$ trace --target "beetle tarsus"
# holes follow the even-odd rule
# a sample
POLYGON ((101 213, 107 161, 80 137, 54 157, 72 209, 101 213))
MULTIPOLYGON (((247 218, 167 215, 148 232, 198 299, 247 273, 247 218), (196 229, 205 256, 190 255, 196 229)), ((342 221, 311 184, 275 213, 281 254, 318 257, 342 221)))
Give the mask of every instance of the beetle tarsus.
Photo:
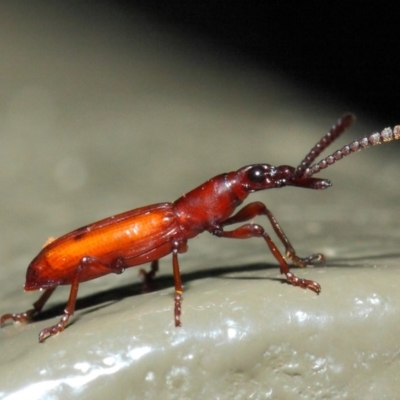
POLYGON ((174 315, 175 327, 179 327, 182 325, 180 319, 182 307, 181 304, 182 300, 182 296, 181 293, 175 293, 174 304, 174 315))
POLYGON ((295 254, 291 255, 287 254, 286 258, 291 260, 293 264, 299 267, 305 267, 309 265, 313 265, 318 264, 323 265, 326 263, 326 259, 324 255, 320 253, 316 253, 318 254, 313 254, 310 256, 302 258, 295 255, 295 254))
POLYGON ((67 325, 70 315, 64 313, 60 320, 56 325, 43 329, 39 334, 39 342, 42 343, 48 338, 57 334, 64 330, 66 325, 67 325))
POLYGON ((33 309, 31 309, 27 311, 22 313, 6 314, 3 315, 0 320, 0 327, 4 326, 7 320, 11 320, 14 322, 20 323, 29 322, 31 321, 33 316, 37 313, 37 310, 33 309))
POLYGON ((53 287, 45 290, 38 300, 33 304, 33 309, 30 309, 25 312, 12 314, 11 313, 3 315, 0 320, 0 326, 3 327, 6 321, 10 319, 14 322, 20 323, 21 322, 28 322, 32 321, 34 315, 38 314, 42 309, 44 305, 56 288, 57 287, 53 287))
POLYGON ((318 294, 320 293, 321 289, 321 287, 317 282, 310 280, 303 279, 299 278, 292 273, 288 272, 284 275, 286 275, 288 282, 294 286, 298 286, 305 289, 309 289, 313 291, 318 294))

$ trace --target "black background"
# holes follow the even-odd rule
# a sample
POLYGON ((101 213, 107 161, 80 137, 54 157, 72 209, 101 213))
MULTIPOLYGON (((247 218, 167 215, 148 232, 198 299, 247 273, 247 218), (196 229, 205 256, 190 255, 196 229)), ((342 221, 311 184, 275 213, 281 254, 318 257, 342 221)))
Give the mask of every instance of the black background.
POLYGON ((119 1, 111 3, 128 15, 140 11, 153 20, 170 27, 192 39, 195 47, 199 42, 211 44, 222 52, 230 52, 259 67, 275 71, 296 83, 328 94, 332 97, 358 106, 375 117, 383 119, 389 124, 399 123, 398 103, 400 86, 399 71, 399 43, 400 19, 399 6, 394 2, 362 3, 358 6, 354 4, 315 1, 297 2, 259 1, 244 3, 224 2, 208 0, 195 1, 169 1, 139 0, 131 2, 119 1))

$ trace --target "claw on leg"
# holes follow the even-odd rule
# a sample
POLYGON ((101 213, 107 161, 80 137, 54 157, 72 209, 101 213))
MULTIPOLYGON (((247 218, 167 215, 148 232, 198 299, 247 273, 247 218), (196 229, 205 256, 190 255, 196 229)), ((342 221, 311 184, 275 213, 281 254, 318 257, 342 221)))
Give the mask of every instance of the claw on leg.
POLYGON ((37 310, 33 309, 31 309, 27 311, 22 313, 6 314, 3 315, 0 320, 0 325, 2 328, 5 324, 7 320, 11 320, 14 322, 22 323, 31 321, 33 316, 37 313, 37 310))
POLYGON ((39 342, 42 343, 48 338, 55 335, 60 332, 63 331, 68 322, 70 315, 66 314, 64 314, 61 318, 59 322, 57 324, 47 328, 43 329, 39 334, 39 342))
POLYGON ((320 253, 316 254, 313 254, 310 256, 302 258, 297 256, 297 255, 290 253, 286 255, 286 259, 290 259, 293 263, 295 265, 299 267, 305 267, 308 265, 321 264, 325 264, 326 260, 325 256, 324 255, 320 253))
POLYGON ((180 315, 181 317, 181 312, 182 306, 181 308, 182 295, 181 293, 177 293, 175 294, 174 305, 174 318, 176 328, 181 326, 180 315))
POLYGON ((54 287, 45 290, 38 300, 33 304, 33 307, 34 308, 22 313, 11 313, 3 315, 0 320, 0 326, 2 327, 6 321, 10 319, 14 322, 29 322, 32 320, 33 316, 37 314, 41 311, 43 307, 54 291, 56 287, 54 287))
POLYGON ((302 279, 297 277, 292 273, 290 272, 286 272, 285 274, 289 283, 290 283, 294 286, 298 286, 305 289, 309 289, 313 291, 318 294, 319 294, 321 290, 321 286, 316 282, 311 280, 302 279))

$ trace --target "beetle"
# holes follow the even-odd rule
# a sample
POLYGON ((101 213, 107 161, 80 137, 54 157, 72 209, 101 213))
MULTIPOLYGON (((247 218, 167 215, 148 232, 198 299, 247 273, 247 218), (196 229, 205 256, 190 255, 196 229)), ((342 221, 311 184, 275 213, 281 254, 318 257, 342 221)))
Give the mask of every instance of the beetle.
POLYGON ((240 206, 250 193, 267 189, 291 186, 318 190, 330 187, 331 181, 312 176, 346 156, 365 148, 385 142, 400 139, 400 126, 367 136, 352 142, 321 161, 312 165, 318 156, 354 122, 355 118, 352 114, 345 114, 313 148, 296 168, 285 165, 275 167, 268 164, 255 164, 243 167, 236 171, 218 175, 182 196, 172 203, 160 203, 139 208, 87 225, 48 242, 28 266, 24 291, 45 290, 40 298, 33 304, 33 308, 23 313, 6 314, 1 317, 1 327, 8 320, 25 323, 41 310, 58 285, 71 285, 70 294, 64 313, 58 323, 41 331, 39 337, 39 343, 64 330, 74 312, 79 284, 112 273, 120 274, 127 268, 151 262, 152 266, 149 278, 157 271, 159 259, 171 253, 175 291, 174 302, 174 326, 181 326, 182 287, 178 255, 187 251, 187 241, 206 230, 217 237, 240 239, 258 237, 264 240, 280 266, 280 270, 290 284, 311 290, 318 294, 322 288, 316 281, 298 278, 291 272, 286 259, 300 267, 326 261, 322 254, 314 254, 304 258, 298 257, 292 245, 271 211, 261 202, 253 202, 246 205, 234 215, 236 208, 240 206), (258 216, 266 216, 285 249, 285 257, 261 225, 249 221, 258 216), (245 224, 228 231, 224 227, 239 223, 245 224))

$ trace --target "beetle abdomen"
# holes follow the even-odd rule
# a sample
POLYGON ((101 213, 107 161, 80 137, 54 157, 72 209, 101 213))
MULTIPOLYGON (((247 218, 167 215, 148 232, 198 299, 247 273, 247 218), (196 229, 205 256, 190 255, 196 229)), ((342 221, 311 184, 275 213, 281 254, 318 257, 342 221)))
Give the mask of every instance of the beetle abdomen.
POLYGON ((179 227, 171 203, 162 203, 129 211, 86 226, 61 237, 48 244, 31 263, 28 268, 25 286, 25 290, 37 290, 71 283, 76 274, 76 269, 84 257, 90 257, 93 261, 84 265, 80 273, 79 280, 81 282, 96 278, 110 273, 119 271, 112 268, 116 261, 120 260, 129 267, 138 265, 144 262, 143 256, 158 247, 163 247, 164 256, 172 250, 172 242, 179 232, 179 227))

